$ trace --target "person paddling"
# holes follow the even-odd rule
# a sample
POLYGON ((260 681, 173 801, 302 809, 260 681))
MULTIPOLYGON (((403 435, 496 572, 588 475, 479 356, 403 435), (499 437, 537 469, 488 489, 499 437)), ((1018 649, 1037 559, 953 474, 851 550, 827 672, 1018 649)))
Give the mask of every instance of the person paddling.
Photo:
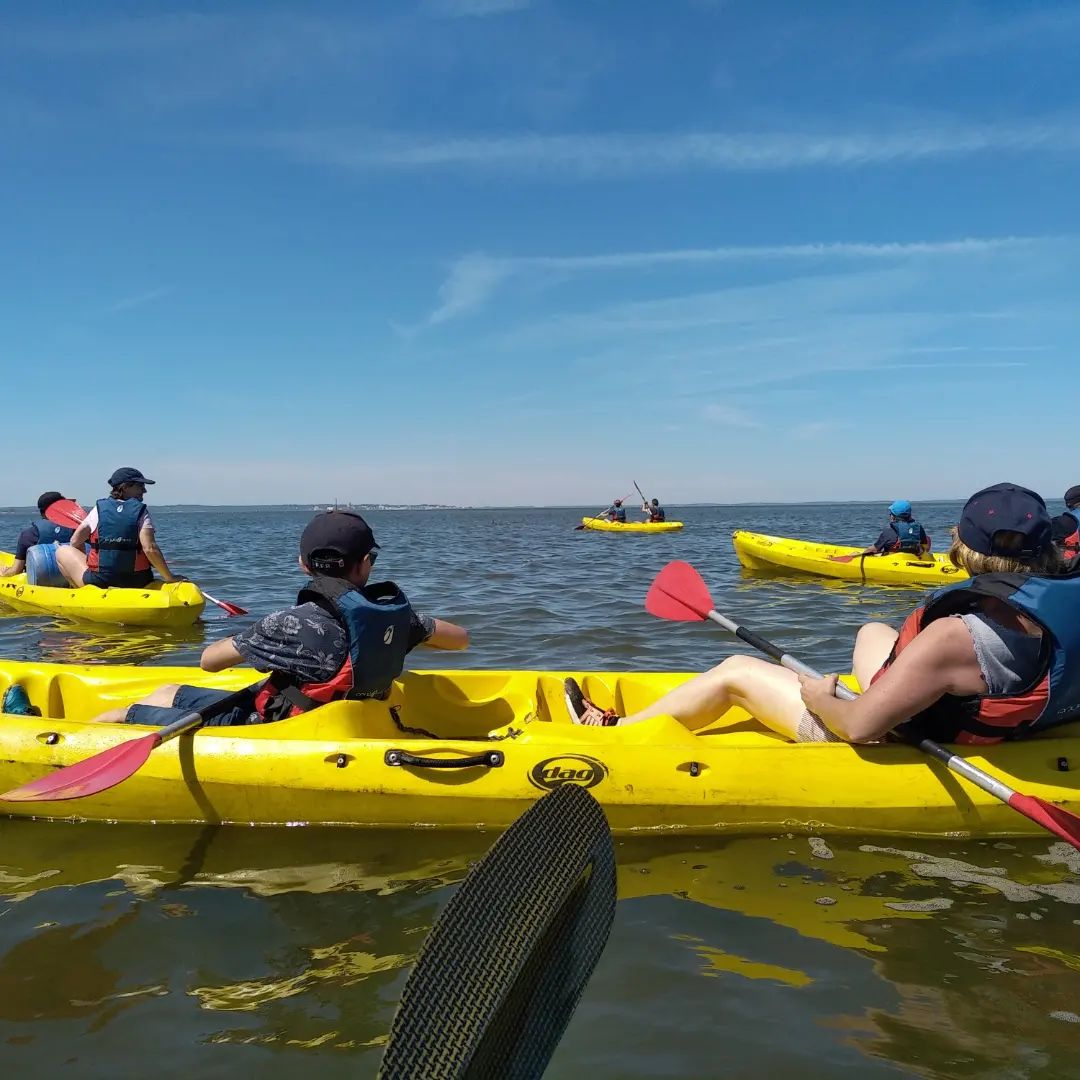
POLYGON ((610 522, 626 523, 626 511, 621 498, 615 498, 613 504, 604 512, 610 522))
POLYGON ((0 567, 0 577, 9 576, 25 572, 28 549, 40 544, 53 543, 67 544, 73 536, 81 518, 85 516, 80 506, 57 491, 50 491, 42 494, 37 501, 39 519, 32 522, 19 533, 13 560, 7 567, 0 567))
POLYGON ((1053 538, 1067 560, 1071 560, 1080 556, 1080 485, 1075 485, 1066 491, 1064 497, 1066 512, 1052 519, 1052 530, 1053 538))
MULTIPOLYGON (((368 582, 380 549, 366 520, 352 511, 332 511, 314 516, 300 538, 299 565, 312 579, 298 594, 296 606, 267 615, 249 628, 208 646, 201 655, 201 668, 214 673, 243 663, 271 675, 225 711, 208 719, 209 726, 229 726, 272 722, 300 714, 334 700, 385 698, 404 667, 406 655, 419 645, 456 651, 468 647, 469 634, 462 626, 416 612, 403 592, 392 582, 368 582)), ((164 726, 191 710, 203 711, 234 692, 203 687, 172 684, 162 686, 134 705, 98 715, 97 722, 122 722, 164 726)))
POLYGON ((1043 499, 1033 491, 1007 483, 977 491, 966 503, 948 555, 953 564, 969 572, 971 579, 936 593, 906 619, 899 632, 883 623, 868 623, 858 630, 852 668, 864 693, 851 702, 835 697, 837 675, 811 679, 756 657, 736 655, 671 691, 643 710, 623 717, 590 701, 573 678, 565 680, 566 701, 573 722, 601 726, 627 725, 668 714, 693 730, 706 728, 732 706, 740 706, 769 728, 797 742, 875 742, 907 720, 907 730, 941 742, 984 744, 1022 736, 1080 717, 1080 620, 1075 619, 1080 576, 1061 577, 1062 559, 1051 539, 1050 519, 1043 499))
POLYGON ((109 477, 110 495, 98 501, 66 545, 57 550, 57 565, 73 588, 83 586, 143 588, 152 581, 155 569, 165 583, 184 580, 173 575, 156 541, 152 517, 143 500, 148 486, 155 483, 133 467, 121 467, 109 477), (84 555, 83 546, 89 540, 89 553, 84 555))
POLYGON ((660 505, 657 498, 653 497, 651 501, 643 503, 642 510, 647 515, 646 521, 652 523, 666 522, 666 514, 664 510, 660 505))
POLYGON ((913 518, 912 504, 907 500, 901 499, 893 502, 888 508, 889 521, 873 545, 864 550, 864 555, 881 555, 895 553, 905 553, 919 555, 927 555, 931 549, 931 542, 922 525, 913 518))

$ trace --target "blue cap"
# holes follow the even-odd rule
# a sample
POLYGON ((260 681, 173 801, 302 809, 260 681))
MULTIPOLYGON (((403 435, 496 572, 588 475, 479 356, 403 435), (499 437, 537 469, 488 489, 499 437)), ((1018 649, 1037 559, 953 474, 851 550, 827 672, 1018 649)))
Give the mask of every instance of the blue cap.
POLYGON ((893 502, 888 508, 889 513, 895 516, 911 515, 912 511, 912 506, 910 502, 906 500, 901 499, 893 502))

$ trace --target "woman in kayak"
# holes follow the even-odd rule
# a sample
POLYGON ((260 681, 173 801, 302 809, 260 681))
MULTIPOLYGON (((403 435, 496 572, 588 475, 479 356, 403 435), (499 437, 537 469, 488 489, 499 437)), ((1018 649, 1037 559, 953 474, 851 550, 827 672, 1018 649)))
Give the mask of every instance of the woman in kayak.
MULTIPOLYGON (((1040 622, 1062 621, 1063 638, 1077 638, 1074 615, 1059 604, 1036 621, 1013 594, 1018 584, 991 580, 983 588, 975 580, 942 592, 939 599, 911 614, 899 633, 883 623, 865 624, 856 636, 853 671, 865 693, 852 702, 835 697, 837 675, 811 679, 756 657, 735 655, 679 687, 640 712, 623 717, 589 702, 574 679, 565 680, 566 702, 575 723, 604 726, 626 725, 669 714, 693 730, 707 727, 732 706, 740 706, 765 725, 795 741, 873 742, 912 717, 929 737, 944 741, 993 742, 1018 732, 1040 715, 1056 685, 1047 675, 1051 655, 1040 622)), ((1003 483, 976 493, 965 506, 948 557, 970 574, 1053 575, 1062 572, 1063 562, 1051 539, 1050 519, 1042 498, 1030 490, 1003 483)), ((1046 597, 1059 599, 1062 594, 1048 587, 1046 597)))
POLYGON ((166 583, 182 580, 172 574, 155 538, 154 526, 148 509, 143 501, 148 485, 155 484, 134 467, 123 467, 115 471, 109 479, 110 493, 109 498, 99 499, 71 538, 69 545, 57 549, 57 565, 73 588, 83 586, 143 588, 152 581, 155 568, 166 583), (89 541, 89 555, 84 554, 83 547, 89 541))

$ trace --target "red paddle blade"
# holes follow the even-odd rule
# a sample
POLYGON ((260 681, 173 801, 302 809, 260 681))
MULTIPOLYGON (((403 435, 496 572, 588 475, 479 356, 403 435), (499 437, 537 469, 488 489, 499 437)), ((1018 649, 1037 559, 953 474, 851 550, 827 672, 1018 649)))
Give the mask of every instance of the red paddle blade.
POLYGON ((1062 807, 1054 805, 1036 797, 1015 792, 1008 800, 1008 805, 1079 850, 1080 850, 1080 817, 1062 807))
POLYGON ((238 616, 247 615, 249 611, 232 603, 220 600, 212 596, 204 590, 202 590, 203 596, 210 601, 223 610, 230 616, 238 616))
POLYGON ((840 563, 846 563, 850 562, 859 556, 859 553, 852 553, 854 554, 829 556, 829 561, 832 561, 840 563))
POLYGON ((683 561, 676 560, 669 563, 660 571, 650 587, 645 600, 645 607, 648 612, 659 618, 676 621, 704 621, 714 606, 705 582, 693 566, 683 561))
POLYGON ((77 528, 86 517, 86 511, 78 504, 69 498, 52 503, 44 512, 45 518, 55 524, 68 528, 77 528))
POLYGON ((126 741, 74 764, 63 768, 0 795, 0 801, 16 802, 47 801, 60 801, 85 797, 110 789, 128 778, 137 771, 160 741, 159 733, 154 732, 139 738, 126 741))

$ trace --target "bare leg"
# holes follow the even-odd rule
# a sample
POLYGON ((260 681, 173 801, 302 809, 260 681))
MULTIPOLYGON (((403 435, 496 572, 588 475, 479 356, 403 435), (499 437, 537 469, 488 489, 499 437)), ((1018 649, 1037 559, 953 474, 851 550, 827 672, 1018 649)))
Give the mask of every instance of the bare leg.
MULTIPOLYGON (((172 707, 177 692, 180 684, 167 684, 158 688, 134 704, 168 707, 172 707)), ((124 723, 130 706, 125 706, 106 711, 94 718, 94 722, 101 723, 124 723)))
POLYGON ((83 575, 88 566, 85 554, 77 548, 65 544, 58 547, 56 553, 57 566, 73 588, 83 587, 83 575))
POLYGON ((898 632, 887 624, 874 622, 863 625, 858 632, 853 654, 852 668, 861 689, 865 691, 869 686, 870 682, 887 658, 898 636, 898 632))
POLYGON ((741 706, 763 724, 792 739, 796 737, 797 725, 804 711, 798 678, 794 673, 775 664, 752 657, 738 655, 727 658, 719 665, 678 687, 645 709, 620 720, 619 725, 633 724, 659 715, 672 715, 692 731, 707 726, 733 705, 741 706))

